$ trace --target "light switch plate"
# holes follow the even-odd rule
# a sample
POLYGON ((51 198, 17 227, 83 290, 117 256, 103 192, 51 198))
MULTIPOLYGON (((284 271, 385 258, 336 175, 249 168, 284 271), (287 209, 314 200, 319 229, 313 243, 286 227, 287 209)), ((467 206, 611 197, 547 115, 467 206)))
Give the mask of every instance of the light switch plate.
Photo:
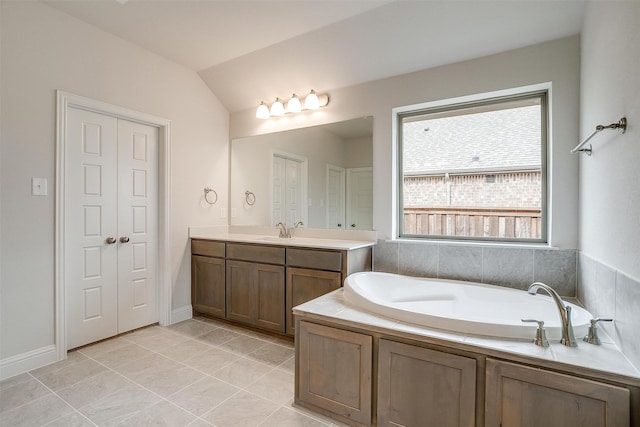
POLYGON ((35 196, 46 196, 48 192, 47 191, 47 179, 45 178, 32 178, 32 195, 35 196))

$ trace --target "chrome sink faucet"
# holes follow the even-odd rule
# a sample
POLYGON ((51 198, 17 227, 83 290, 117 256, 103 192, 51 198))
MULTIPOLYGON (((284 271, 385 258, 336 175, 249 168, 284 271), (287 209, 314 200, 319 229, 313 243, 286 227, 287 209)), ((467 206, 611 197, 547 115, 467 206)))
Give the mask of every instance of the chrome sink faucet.
POLYGON ((528 291, 529 294, 535 295, 539 289, 543 289, 545 291, 552 297, 558 308, 562 324, 562 336, 561 343, 566 346, 573 347, 577 347, 577 343, 575 338, 571 321, 571 307, 564 304, 560 297, 554 289, 543 283, 539 282, 535 282, 529 286, 528 291))
POLYGON ((291 232, 289 228, 287 228, 286 224, 280 222, 276 224, 276 227, 279 227, 279 237, 282 238, 291 238, 291 232))

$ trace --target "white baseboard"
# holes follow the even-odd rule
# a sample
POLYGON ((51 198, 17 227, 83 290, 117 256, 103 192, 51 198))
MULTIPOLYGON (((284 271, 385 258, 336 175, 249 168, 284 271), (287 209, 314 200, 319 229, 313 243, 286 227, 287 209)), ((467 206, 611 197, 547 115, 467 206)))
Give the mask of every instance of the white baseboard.
POLYGON ((174 324, 186 320, 191 319, 193 316, 192 306, 188 305, 177 309, 172 310, 171 315, 170 324, 174 324))
POLYGON ((55 345, 51 345, 45 347, 0 360, 0 380, 3 380, 31 370, 36 369, 57 361, 57 350, 55 345))

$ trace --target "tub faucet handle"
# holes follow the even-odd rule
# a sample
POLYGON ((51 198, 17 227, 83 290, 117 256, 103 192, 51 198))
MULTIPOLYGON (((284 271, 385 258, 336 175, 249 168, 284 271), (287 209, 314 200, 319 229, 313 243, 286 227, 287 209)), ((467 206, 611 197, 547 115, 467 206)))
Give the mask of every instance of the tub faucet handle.
POLYGON ((522 322, 535 322, 539 325, 536 331, 536 336, 532 341, 535 345, 543 347, 549 347, 549 342, 546 337, 546 332, 544 328, 544 321, 540 320, 532 319, 521 319, 522 322))
POLYGON ((588 333, 583 339, 585 342, 596 345, 600 345, 601 342, 598 336, 597 329, 597 323, 603 321, 610 322, 614 320, 610 318, 598 318, 590 319, 590 326, 588 330, 588 333))

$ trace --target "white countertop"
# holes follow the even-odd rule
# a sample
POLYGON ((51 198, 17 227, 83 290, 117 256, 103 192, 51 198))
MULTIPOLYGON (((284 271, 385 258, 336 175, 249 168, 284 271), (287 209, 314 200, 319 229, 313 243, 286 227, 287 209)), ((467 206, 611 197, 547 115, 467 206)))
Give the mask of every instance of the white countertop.
POLYGON ((276 229, 268 228, 263 230, 255 227, 242 230, 248 232, 239 232, 235 229, 228 229, 224 227, 189 227, 189 237, 193 239, 213 240, 222 241, 284 246, 343 250, 352 250, 372 246, 376 244, 375 238, 371 238, 371 232, 359 233, 359 234, 344 232, 345 236, 358 238, 343 238, 334 230, 326 230, 296 229, 292 230, 293 238, 280 238, 276 229), (324 235, 328 237, 320 237, 324 235))
POLYGON ((505 354, 511 355, 514 359, 527 363, 538 360, 540 365, 552 368, 559 364, 572 373, 584 370, 584 374, 592 374, 596 371, 613 375, 604 376, 615 380, 620 375, 625 381, 637 386, 640 386, 640 373, 627 359, 601 328, 599 331, 602 344, 598 346, 582 342, 582 337, 578 337, 578 347, 567 347, 555 341, 547 348, 536 346, 530 340, 507 339, 453 333, 442 330, 433 329, 400 321, 365 311, 347 302, 343 296, 343 289, 339 289, 293 308, 294 314, 309 317, 331 318, 343 323, 365 325, 359 329, 372 330, 393 335, 409 336, 413 339, 426 338, 446 342, 441 344, 489 355, 506 358, 505 354))

